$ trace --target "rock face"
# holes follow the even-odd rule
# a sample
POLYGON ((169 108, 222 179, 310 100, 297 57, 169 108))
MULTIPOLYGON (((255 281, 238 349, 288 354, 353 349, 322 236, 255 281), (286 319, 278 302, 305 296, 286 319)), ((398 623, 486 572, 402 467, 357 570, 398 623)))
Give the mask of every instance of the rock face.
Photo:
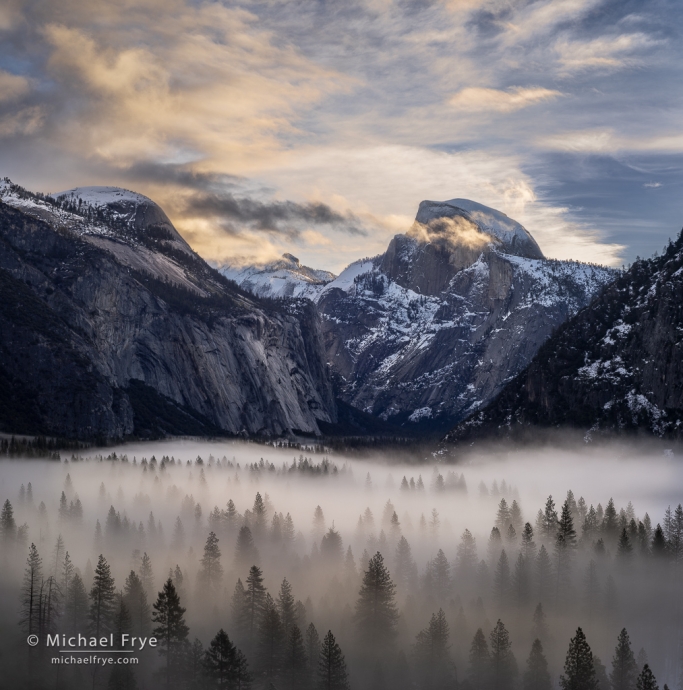
MULTIPOLYGON (((411 230, 392 239, 384 255, 354 263, 332 281, 300 283, 300 293, 314 301, 322 318, 327 358, 333 370, 339 396, 346 403, 413 432, 442 432, 481 409, 528 363, 552 331, 592 300, 602 287, 618 275, 613 270, 574 262, 547 260, 528 230, 504 214, 467 199, 421 202, 411 230)), ((280 265, 230 274, 243 288, 261 294, 271 294, 274 285, 283 285, 280 265)))
POLYGON ((509 380, 527 365, 541 345, 560 324, 585 305, 616 275, 613 270, 574 262, 545 260, 537 244, 522 226, 498 212, 465 199, 446 202, 422 202, 414 225, 407 234, 394 237, 384 255, 350 265, 339 277, 319 290, 316 300, 322 317, 327 357, 333 369, 341 398, 347 403, 396 424, 423 431, 445 430, 489 403, 509 380))
POLYGON ((318 434, 318 422, 336 423, 336 407, 323 348, 320 319, 312 303, 300 300, 278 305, 253 298, 212 269, 190 249, 158 206, 140 195, 113 188, 74 189, 53 199, 37 197, 6 181, 0 187, 0 429, 16 433, 41 433, 81 438, 174 433, 197 434, 217 433, 279 435, 295 430, 318 434))
POLYGON ((524 437, 540 427, 563 427, 583 430, 592 435, 603 433, 636 433, 679 439, 683 436, 683 233, 661 257, 636 262, 601 294, 592 304, 563 325, 541 348, 529 366, 509 384, 489 407, 454 429, 447 437, 447 442, 496 437, 524 437))

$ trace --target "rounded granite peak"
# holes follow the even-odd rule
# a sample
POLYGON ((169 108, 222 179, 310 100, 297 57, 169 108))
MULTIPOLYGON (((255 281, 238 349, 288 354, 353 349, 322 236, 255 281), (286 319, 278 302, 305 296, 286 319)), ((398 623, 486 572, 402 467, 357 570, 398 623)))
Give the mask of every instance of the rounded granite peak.
POLYGON ((416 223, 426 227, 438 226, 439 220, 462 218, 474 224, 479 231, 491 237, 494 243, 505 253, 533 259, 541 259, 545 257, 531 234, 519 223, 500 211, 471 200, 457 198, 446 201, 437 201, 425 200, 420 203, 416 217, 416 223))

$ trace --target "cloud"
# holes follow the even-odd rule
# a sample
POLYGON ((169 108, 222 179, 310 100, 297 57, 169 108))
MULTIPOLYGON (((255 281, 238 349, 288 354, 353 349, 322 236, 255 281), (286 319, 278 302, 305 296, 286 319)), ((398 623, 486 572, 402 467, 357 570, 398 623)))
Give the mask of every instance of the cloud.
POLYGON ((469 112, 489 112, 508 113, 562 96, 561 92, 540 87, 512 87, 507 90, 477 87, 466 87, 456 94, 449 100, 449 104, 457 110, 469 112))
POLYGON ((643 186, 645 188, 658 188, 662 186, 662 184, 658 182, 652 182, 648 183, 644 183, 643 186))
POLYGON ((291 201, 266 201, 245 197, 240 198, 228 192, 221 194, 198 194, 190 196, 186 201, 185 215, 218 219, 226 230, 231 233, 238 233, 244 228, 271 234, 281 234, 293 238, 299 236, 303 231, 312 227, 324 226, 351 235, 367 235, 367 231, 353 214, 341 214, 334 211, 327 205, 322 203, 298 203, 291 201))
POLYGON ((18 98, 26 94, 30 89, 28 78, 18 75, 12 74, 4 70, 0 70, 0 102, 10 101, 18 98))

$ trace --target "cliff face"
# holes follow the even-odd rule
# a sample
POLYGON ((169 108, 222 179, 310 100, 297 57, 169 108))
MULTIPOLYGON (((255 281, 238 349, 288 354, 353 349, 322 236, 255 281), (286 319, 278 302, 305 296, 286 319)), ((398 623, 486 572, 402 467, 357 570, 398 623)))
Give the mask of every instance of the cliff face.
POLYGON ((566 323, 543 345, 531 363, 501 394, 489 407, 457 427, 447 437, 448 442, 487 437, 517 437, 530 435, 537 427, 566 427, 583 430, 590 434, 634 432, 680 439, 683 433, 683 240, 682 234, 662 257, 637 262, 602 293, 597 300, 566 323))
POLYGON ((0 204, 0 390, 0 429, 17 433, 42 433, 81 438, 172 433, 239 433, 277 435, 293 430, 319 433, 318 421, 335 423, 336 408, 323 350, 319 316, 309 302, 292 302, 283 306, 254 299, 212 270, 185 245, 161 210, 154 211, 152 202, 138 200, 136 208, 109 205, 107 196, 98 211, 93 201, 78 205, 79 190, 70 190, 69 201, 56 206, 5 185, 4 200, 14 205, 0 204))
POLYGON ((395 236, 383 256, 350 265, 338 278, 320 289, 316 300, 322 316, 326 350, 342 399, 347 403, 397 424, 424 431, 446 429, 487 405, 514 376, 526 366, 553 330, 584 306, 617 274, 612 270, 584 264, 544 259, 537 244, 524 228, 502 214, 464 199, 447 202, 423 202, 410 233, 395 236))

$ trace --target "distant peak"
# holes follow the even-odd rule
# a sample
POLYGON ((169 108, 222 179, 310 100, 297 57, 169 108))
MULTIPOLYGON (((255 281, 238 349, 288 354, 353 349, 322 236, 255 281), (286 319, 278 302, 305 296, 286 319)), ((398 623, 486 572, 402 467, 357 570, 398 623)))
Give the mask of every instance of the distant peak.
POLYGON ((543 258, 543 253, 531 234, 519 223, 500 211, 471 200, 458 198, 445 201, 437 201, 425 200, 420 203, 416 217, 416 222, 425 228, 428 232, 430 227, 439 227, 440 221, 450 219, 462 223, 458 218, 464 219, 475 226, 477 230, 492 238, 502 251, 512 254, 529 258, 539 259, 543 258))
POLYGON ((285 253, 281 256, 285 259, 293 263, 298 267, 302 266, 301 265, 299 259, 290 253, 285 253))

